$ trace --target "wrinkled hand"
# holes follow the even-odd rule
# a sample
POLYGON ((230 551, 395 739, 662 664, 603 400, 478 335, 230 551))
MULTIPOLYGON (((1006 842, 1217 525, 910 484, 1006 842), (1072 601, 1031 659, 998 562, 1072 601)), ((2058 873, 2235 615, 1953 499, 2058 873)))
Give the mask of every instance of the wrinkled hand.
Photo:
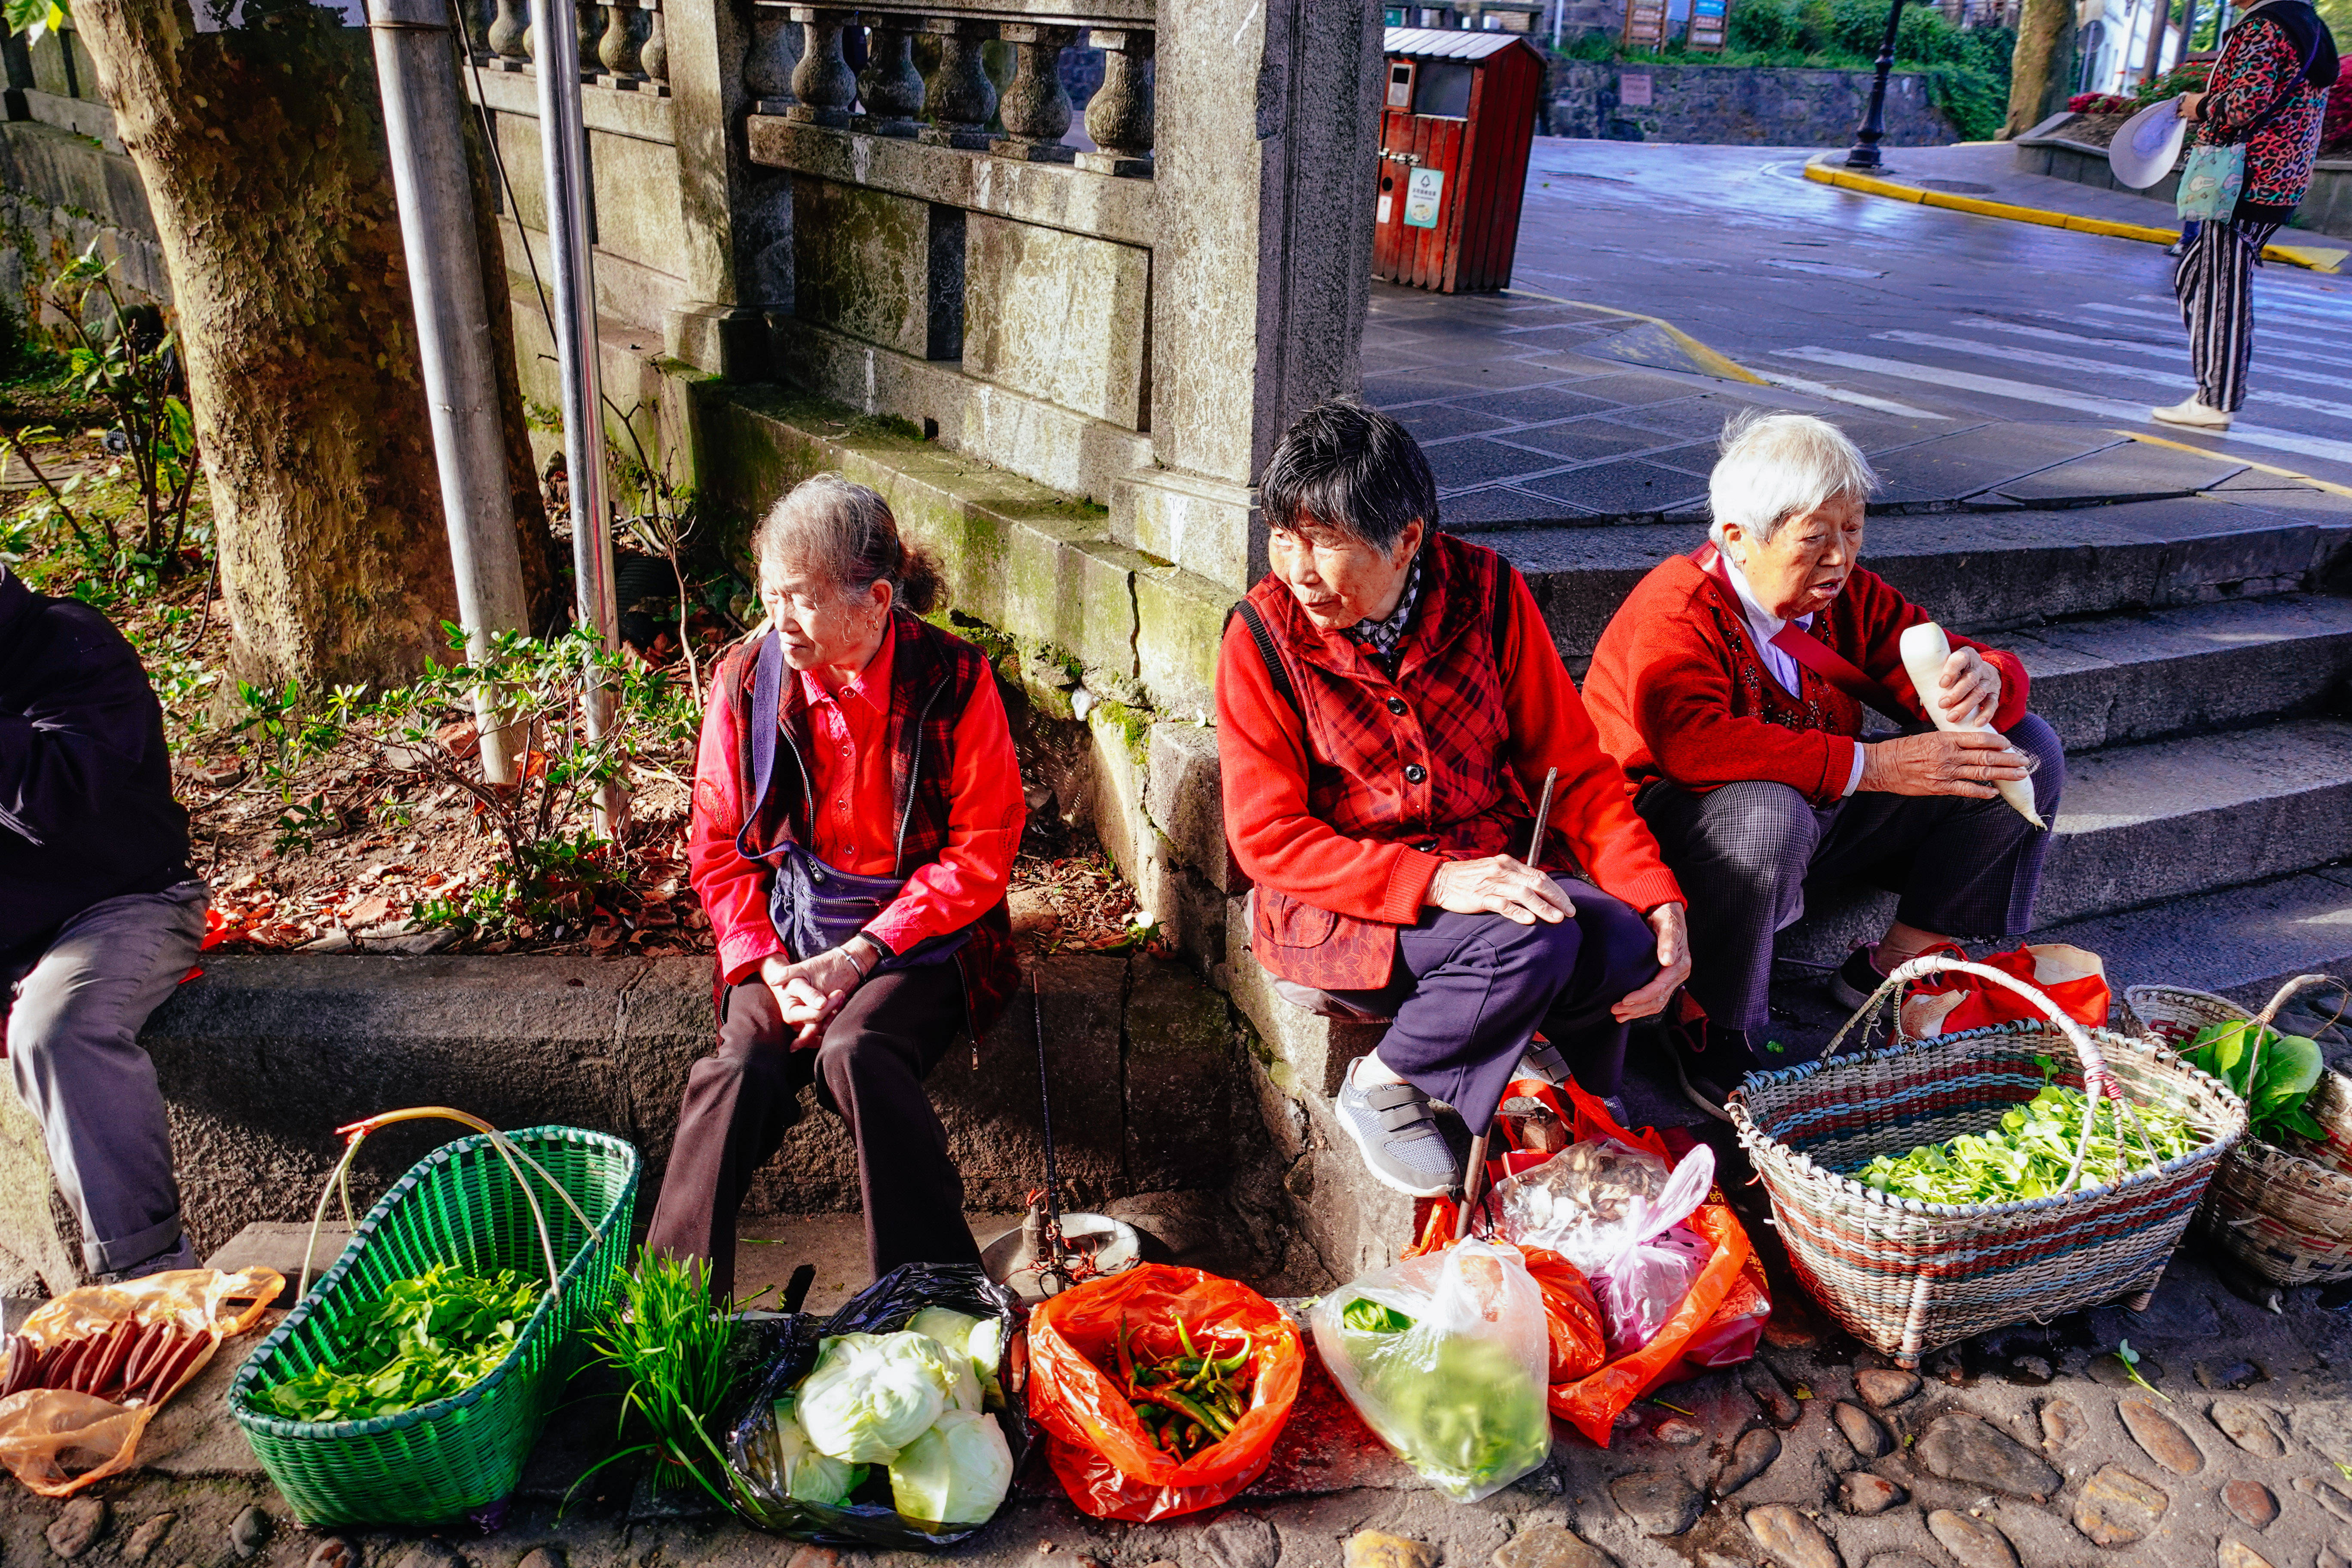
POLYGON ((1688 976, 1691 967, 1685 906, 1677 902, 1659 906, 1647 918, 1657 936, 1658 973, 1651 982, 1612 1005, 1612 1014, 1619 1022, 1630 1022, 1659 1014, 1688 976))
POLYGON ((1866 745, 1860 789, 1910 795, 1954 795, 1993 799, 1996 781, 2027 778, 2030 771, 2026 758, 1996 731, 1936 731, 1909 735, 1866 745))
POLYGON ((1502 855, 1479 859, 1447 862, 1441 867, 1423 899, 1426 905, 1461 913, 1499 913, 1519 924, 1555 923, 1575 916, 1575 907, 1547 875, 1509 856, 1502 855))
POLYGON ((2000 672, 1970 647, 1953 649, 1941 670, 1937 705, 1948 721, 1964 727, 1988 724, 1999 705, 2001 690, 2000 672))
POLYGON ((2202 101, 2210 95, 2204 92, 2190 92, 2178 95, 2175 100, 2177 116, 2181 121, 2192 123, 2198 121, 2202 101))
POLYGON ((761 979, 774 995, 784 1025, 795 1029, 792 1048, 812 1048, 818 1044, 825 1028, 860 981, 858 965, 836 947, 799 963, 790 963, 781 956, 772 956, 762 963, 761 979))

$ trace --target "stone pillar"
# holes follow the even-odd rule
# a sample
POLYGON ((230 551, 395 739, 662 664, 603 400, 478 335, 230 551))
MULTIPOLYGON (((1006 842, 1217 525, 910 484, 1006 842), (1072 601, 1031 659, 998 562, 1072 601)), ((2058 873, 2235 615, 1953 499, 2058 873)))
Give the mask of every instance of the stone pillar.
POLYGON ((642 47, 635 31, 636 6, 613 5, 605 7, 606 24, 598 44, 596 57, 607 73, 616 79, 634 79, 643 75, 641 58, 642 47))
POLYGON ((1059 76, 1059 61, 1076 37, 1076 27, 1005 22, 999 26, 1001 39, 1019 49, 1015 70, 1000 100, 1001 120, 1009 138, 996 149, 1001 155, 1032 161, 1069 163, 1076 153, 1061 142, 1073 121, 1073 108, 1059 76))
POLYGON ((858 79, 859 94, 866 111, 857 128, 877 134, 910 138, 917 133, 925 99, 925 84, 911 58, 912 19, 882 16, 873 18, 869 35, 867 68, 858 79))
POLYGON ((667 50, 665 15, 659 8, 652 8, 647 11, 648 26, 646 39, 639 55, 640 67, 649 80, 666 85, 668 79, 667 50))
POLYGON ((1382 37, 1379 9, 1280 0, 1249 9, 1238 33, 1230 0, 1159 0, 1153 164, 1160 236, 1153 256, 1150 429, 1158 468, 1135 473, 1115 491, 1110 524, 1117 538, 1238 593, 1265 570, 1265 539, 1250 489, 1287 423, 1319 397, 1360 387, 1360 339, 1370 291, 1382 37))
POLYGON ((934 17, 925 19, 924 29, 939 39, 940 66, 925 86, 929 122, 919 134, 926 143, 984 151, 995 141, 985 129, 997 109, 997 91, 982 66, 982 47, 995 32, 992 23, 934 17))
POLYGON ((1155 106, 1150 70, 1154 50, 1154 35, 1148 30, 1090 28, 1090 42, 1105 53, 1104 80, 1087 104, 1086 128, 1097 151, 1077 156, 1078 165, 1097 173, 1124 176, 1149 176, 1152 171, 1155 106))
POLYGON ((751 42, 743 68, 745 84, 756 113, 782 116, 794 102, 791 81, 801 57, 803 29, 782 5, 754 5, 751 13, 751 42))
POLYGON ((753 379, 764 371, 764 321, 744 284, 750 239, 761 210, 761 173, 748 160, 743 121, 751 106, 746 79, 752 8, 737 0, 665 0, 664 63, 674 103, 687 299, 663 323, 665 353, 706 373, 731 379, 753 379))
POLYGON ((842 55, 842 33, 854 13, 832 9, 793 6, 790 14, 803 28, 803 50, 792 76, 792 90, 796 101, 786 112, 789 119, 835 128, 846 128, 856 95, 856 79, 842 55))
POLYGON ((528 58, 527 37, 529 23, 527 8, 522 0, 497 0, 496 15, 486 37, 488 47, 500 60, 511 68, 518 68, 528 58))

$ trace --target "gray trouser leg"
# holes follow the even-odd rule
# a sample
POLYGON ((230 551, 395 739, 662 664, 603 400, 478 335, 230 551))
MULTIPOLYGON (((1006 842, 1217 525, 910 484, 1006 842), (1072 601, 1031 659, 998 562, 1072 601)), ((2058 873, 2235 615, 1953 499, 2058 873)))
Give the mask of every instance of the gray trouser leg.
POLYGON ((192 880, 158 894, 126 896, 102 901, 69 920, 17 984, 5 1024, 8 1055, 15 1088, 40 1123, 58 1184, 83 1226, 86 1266, 92 1274, 126 1270, 176 1246, 181 1238, 181 1219, 166 1115, 153 1065, 136 1039, 141 1028, 196 960, 208 899, 203 883, 192 880))

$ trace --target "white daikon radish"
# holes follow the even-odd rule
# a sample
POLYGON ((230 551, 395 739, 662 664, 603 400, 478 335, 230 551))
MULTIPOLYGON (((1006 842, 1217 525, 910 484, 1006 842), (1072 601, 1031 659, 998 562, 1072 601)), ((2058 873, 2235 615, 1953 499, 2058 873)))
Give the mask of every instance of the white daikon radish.
MULTIPOLYGON (((1904 630, 1900 639, 1900 655, 1921 702, 1937 728, 1947 731, 1995 732, 1990 723, 1962 724, 1948 719, 1941 704, 1941 673, 1951 650, 1947 634, 1937 623, 1925 622, 1904 630)), ((2036 809, 2031 778, 1992 781, 2001 796, 2037 829, 2048 826, 2036 809)))

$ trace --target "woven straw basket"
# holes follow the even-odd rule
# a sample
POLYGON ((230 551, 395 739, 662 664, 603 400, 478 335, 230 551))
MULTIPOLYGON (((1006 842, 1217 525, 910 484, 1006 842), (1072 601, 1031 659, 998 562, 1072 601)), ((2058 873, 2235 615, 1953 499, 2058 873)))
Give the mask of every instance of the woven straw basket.
MULTIPOLYGON (((2198 1233, 2249 1268, 2284 1287, 2352 1277, 2352 1079, 2333 1069, 2323 1076, 2306 1107, 2326 1131, 2325 1142, 2295 1139, 2284 1146, 2250 1136, 2240 1142, 2222 1163, 2197 1218, 2198 1233)), ((2311 986, 2343 984, 2330 975, 2306 974, 2289 981, 2258 1016, 2218 994, 2171 987, 2137 985, 2124 991, 2125 1008, 2144 1033, 2178 1051, 2208 1025, 2254 1018, 2268 1026, 2290 996, 2311 986)))
POLYGON ((1771 1196, 1776 1222, 1800 1280, 1851 1333, 1909 1368, 1939 1346, 2017 1321, 2039 1320, 2152 1289, 2226 1152, 2244 1133, 2246 1111, 2226 1088, 2155 1043, 2080 1026, 2034 987, 1984 965, 1929 954, 1900 965, 1815 1063, 1749 1077, 1727 1103, 1735 1128, 1771 1196), (1994 1205, 1950 1205, 1889 1197, 1844 1174, 1877 1157, 1989 1129, 2011 1107, 2031 1100, 2047 1082, 2037 1058, 2057 1061, 2056 1081, 2095 1094, 2106 1089, 2185 1116, 2209 1141, 2190 1153, 2114 1182, 2083 1167, 2081 1150, 2060 1196, 1994 1205), (1965 972, 2027 996, 2048 1020, 2000 1025, 1838 1058, 1843 1039, 1914 980, 1945 972, 1965 972))

